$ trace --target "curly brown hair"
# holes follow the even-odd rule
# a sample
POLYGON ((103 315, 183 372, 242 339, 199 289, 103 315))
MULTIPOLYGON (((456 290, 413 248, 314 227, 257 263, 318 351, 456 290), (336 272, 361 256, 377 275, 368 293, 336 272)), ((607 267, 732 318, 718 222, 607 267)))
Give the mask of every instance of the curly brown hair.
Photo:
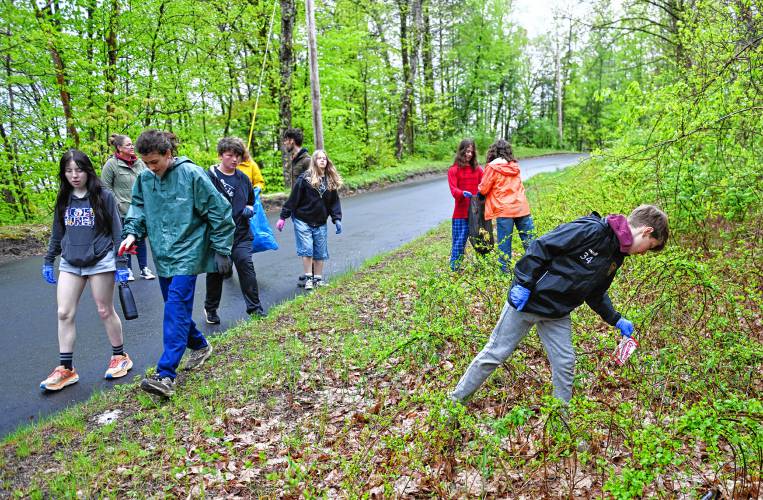
POLYGON ((499 139, 491 145, 487 151, 486 162, 489 163, 498 158, 502 158, 508 161, 516 161, 512 147, 505 139, 499 139))

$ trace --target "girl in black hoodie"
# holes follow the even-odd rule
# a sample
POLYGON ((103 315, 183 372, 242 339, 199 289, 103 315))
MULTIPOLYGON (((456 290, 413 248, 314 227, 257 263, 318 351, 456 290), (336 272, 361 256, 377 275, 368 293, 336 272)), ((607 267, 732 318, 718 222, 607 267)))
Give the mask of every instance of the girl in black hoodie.
POLYGON ((60 363, 40 385, 41 390, 57 391, 78 381, 79 377, 73 366, 73 352, 76 335, 75 317, 78 303, 86 284, 90 283, 92 295, 112 346, 112 355, 104 377, 108 379, 124 377, 133 364, 123 349, 122 325, 113 305, 114 281, 127 281, 128 275, 125 258, 117 255, 122 228, 116 200, 112 192, 104 188, 88 156, 73 148, 62 156, 59 166, 60 184, 56 202, 52 231, 42 270, 43 279, 50 284, 57 284, 58 320, 58 332, 60 363), (54 259, 61 254, 58 281, 53 270, 54 259))
POLYGON ((341 218, 342 214, 338 191, 342 184, 341 177, 324 150, 316 150, 312 156, 309 168, 299 176, 286 202, 282 208, 277 227, 282 232, 286 218, 292 217, 294 222, 297 254, 302 260, 304 275, 304 286, 307 291, 323 284, 322 276, 324 261, 328 259, 327 236, 327 220, 329 215, 336 227, 336 234, 340 234, 342 230, 341 218))

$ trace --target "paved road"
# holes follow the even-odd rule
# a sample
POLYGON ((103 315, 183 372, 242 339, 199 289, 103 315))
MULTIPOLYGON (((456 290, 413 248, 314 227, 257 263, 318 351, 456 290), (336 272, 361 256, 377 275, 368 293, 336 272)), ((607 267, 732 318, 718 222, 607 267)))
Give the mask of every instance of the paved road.
MULTIPOLYGON (((38 383, 57 365, 58 357, 55 286, 46 285, 40 276, 41 256, 0 265, 0 315, 3 319, 0 328, 3 347, 0 351, 0 436, 5 436, 20 424, 32 421, 88 398, 93 393, 130 380, 155 364, 162 350, 161 332, 163 304, 157 280, 137 280, 131 284, 140 315, 135 321, 123 321, 126 350, 136 363, 130 375, 113 383, 102 378, 110 355, 110 347, 87 286, 80 303, 77 318, 78 333, 74 361, 80 375, 80 381, 58 393, 42 393, 38 383)), ((428 179, 343 199, 343 235, 335 236, 330 225, 329 249, 331 257, 323 274, 329 277, 357 267, 370 257, 394 249, 424 233, 451 216, 453 203, 444 175, 434 179, 428 179)), ((297 277, 301 272, 301 264, 295 253, 293 226, 289 220, 283 232, 277 234, 280 250, 256 254, 254 258, 262 302, 266 309, 303 292, 295 287, 297 277)), ((223 331, 245 318, 245 307, 236 278, 225 282, 221 310, 222 325, 212 327, 204 322, 203 307, 205 281, 202 275, 197 284, 194 317, 205 334, 223 331)), ((553 171, 578 162, 582 155, 557 155, 521 161, 524 179, 541 172, 553 171)), ((270 213, 269 218, 274 228, 278 213, 270 213)), ((122 315, 116 294, 115 305, 122 315)))

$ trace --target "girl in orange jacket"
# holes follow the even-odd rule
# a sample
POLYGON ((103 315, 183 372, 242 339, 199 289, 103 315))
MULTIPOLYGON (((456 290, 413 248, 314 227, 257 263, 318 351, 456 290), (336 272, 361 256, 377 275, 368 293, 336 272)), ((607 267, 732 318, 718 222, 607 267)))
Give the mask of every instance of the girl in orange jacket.
POLYGON ((512 150, 511 145, 503 139, 499 139, 488 149, 484 176, 478 187, 478 192, 486 197, 485 214, 485 220, 496 220, 499 254, 499 259, 503 271, 507 272, 512 253, 512 229, 516 225, 525 250, 534 237, 534 226, 520 173, 520 169, 512 150))

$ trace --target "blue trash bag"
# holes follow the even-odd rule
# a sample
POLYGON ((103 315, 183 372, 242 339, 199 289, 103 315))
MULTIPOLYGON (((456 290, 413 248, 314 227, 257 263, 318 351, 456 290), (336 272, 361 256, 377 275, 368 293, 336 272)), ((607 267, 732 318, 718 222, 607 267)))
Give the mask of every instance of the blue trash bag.
POLYGON ((264 208, 260 200, 260 189, 255 187, 254 192, 255 198, 254 207, 254 215, 249 219, 250 229, 253 235, 252 250, 255 253, 270 250, 277 250, 279 247, 274 236, 274 234, 269 224, 264 208))

